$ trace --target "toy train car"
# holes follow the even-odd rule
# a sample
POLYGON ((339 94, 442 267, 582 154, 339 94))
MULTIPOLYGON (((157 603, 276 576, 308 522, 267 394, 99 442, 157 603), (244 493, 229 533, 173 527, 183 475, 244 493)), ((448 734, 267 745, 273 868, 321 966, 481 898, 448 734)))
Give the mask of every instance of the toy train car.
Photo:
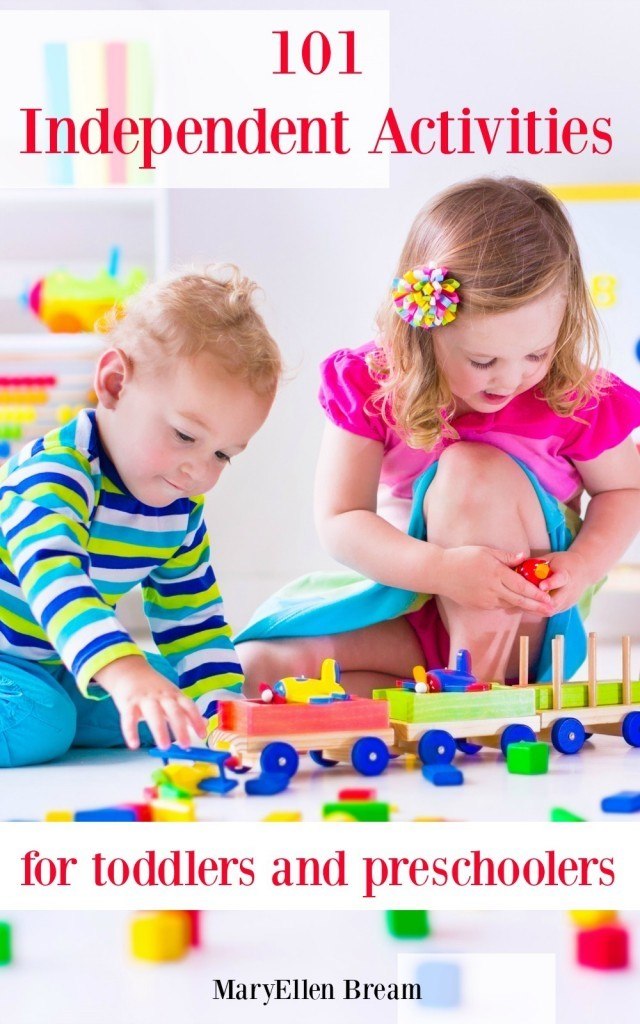
POLYGON ((557 677, 553 683, 512 686, 479 682, 472 674, 468 652, 460 651, 455 670, 416 671, 416 680, 399 681, 396 687, 373 690, 373 699, 349 696, 339 687, 328 693, 325 685, 321 696, 311 696, 313 680, 295 679, 305 692, 287 700, 276 686, 271 689, 280 699, 219 702, 219 727, 211 733, 210 746, 228 750, 239 771, 258 764, 263 772, 296 773, 300 753, 309 753, 314 762, 326 768, 349 760, 357 772, 370 776, 383 772, 391 757, 416 752, 424 764, 444 764, 452 762, 457 750, 471 755, 485 746, 498 747, 505 755, 509 743, 547 739, 563 754, 577 753, 592 733, 619 734, 631 746, 640 747, 640 682, 630 682, 627 669, 621 682, 579 682, 560 685, 557 677))
POLYGON ((262 772, 296 774, 300 753, 308 753, 317 764, 327 767, 349 760, 357 772, 366 775, 378 775, 386 768, 394 741, 394 732, 389 723, 389 706, 387 702, 344 695, 336 697, 324 696, 319 703, 265 703, 261 699, 242 701, 221 701, 218 708, 219 726, 211 734, 209 741, 211 746, 228 750, 241 770, 258 764, 262 772))
POLYGON ((631 682, 629 638, 623 638, 623 672, 621 681, 595 681, 595 637, 590 635, 589 681, 564 683, 562 679, 562 637, 554 638, 554 682, 528 684, 525 677, 517 687, 494 683, 484 693, 472 674, 468 651, 458 651, 456 670, 415 671, 416 683, 408 681, 399 687, 375 690, 373 696, 390 704, 391 722, 399 751, 416 751, 425 763, 451 762, 457 748, 466 753, 476 753, 483 745, 500 746, 504 754, 509 743, 539 738, 548 741, 562 754, 576 754, 593 733, 620 735, 631 746, 640 748, 640 682, 631 682))

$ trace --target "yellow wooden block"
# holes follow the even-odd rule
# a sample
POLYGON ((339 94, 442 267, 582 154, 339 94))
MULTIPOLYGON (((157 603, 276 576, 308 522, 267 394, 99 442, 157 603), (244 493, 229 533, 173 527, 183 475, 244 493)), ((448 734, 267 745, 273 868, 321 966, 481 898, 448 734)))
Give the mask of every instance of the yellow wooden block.
POLYGON ((414 753, 408 752, 405 756, 404 762, 406 770, 416 770, 419 766, 419 760, 418 755, 414 753))
POLYGON ((171 784, 193 796, 202 795, 203 791, 199 789, 199 783, 204 779, 218 775, 216 767, 200 762, 192 765, 172 764, 164 766, 163 772, 171 784))
POLYGON ((190 946, 190 925, 187 915, 175 912, 138 914, 131 924, 131 950, 135 958, 155 962, 161 962, 177 960, 185 956, 190 946))
POLYGON ((74 820, 74 812, 69 810, 57 809, 53 810, 47 811, 44 818, 45 821, 69 822, 74 820))
POLYGON ((185 799, 181 800, 157 799, 150 802, 152 821, 162 821, 166 822, 175 821, 196 821, 195 806, 192 800, 185 799))
POLYGON ((440 822, 448 820, 443 817, 425 816, 417 816, 412 819, 413 821, 418 822, 440 822))
POLYGON ((274 811, 265 816, 262 820, 266 822, 294 822, 302 820, 302 813, 298 811, 274 811))
POLYGON ((611 924, 617 920, 617 911, 609 910, 570 910, 569 915, 573 923, 578 927, 584 929, 596 928, 606 924, 611 924))

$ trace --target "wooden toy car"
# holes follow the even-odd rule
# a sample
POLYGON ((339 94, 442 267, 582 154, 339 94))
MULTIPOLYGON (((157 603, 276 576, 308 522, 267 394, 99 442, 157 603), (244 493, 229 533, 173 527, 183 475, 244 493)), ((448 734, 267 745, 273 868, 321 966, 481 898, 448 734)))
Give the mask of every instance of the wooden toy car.
POLYGON ((219 724, 209 737, 209 746, 228 750, 233 759, 226 767, 243 770, 258 764, 262 772, 294 775, 298 767, 300 753, 309 753, 314 762, 326 768, 349 759, 355 770, 365 775, 379 775, 386 767, 390 758, 390 747, 394 741, 394 733, 389 723, 389 707, 388 702, 346 695, 311 697, 307 703, 266 703, 261 699, 241 701, 219 701, 219 724))
POLYGON ((589 678, 587 682, 563 683, 563 636, 553 639, 553 683, 528 683, 528 638, 522 637, 520 656, 520 683, 516 686, 494 683, 484 693, 473 687, 468 652, 458 652, 458 666, 464 670, 414 671, 417 683, 405 682, 399 687, 374 690, 373 697, 390 703, 391 723, 395 736, 395 751, 417 753, 425 764, 450 763, 457 749, 467 754, 478 752, 482 746, 499 746, 505 754, 509 743, 521 741, 533 742, 537 737, 550 741, 559 753, 576 754, 593 733, 620 734, 630 746, 640 747, 640 682, 630 683, 630 640, 623 637, 622 681, 596 682, 596 634, 589 634, 589 678), (420 681, 424 675, 443 680, 448 692, 434 692, 433 686, 421 692, 420 681), (450 674, 451 687, 445 681, 450 674))

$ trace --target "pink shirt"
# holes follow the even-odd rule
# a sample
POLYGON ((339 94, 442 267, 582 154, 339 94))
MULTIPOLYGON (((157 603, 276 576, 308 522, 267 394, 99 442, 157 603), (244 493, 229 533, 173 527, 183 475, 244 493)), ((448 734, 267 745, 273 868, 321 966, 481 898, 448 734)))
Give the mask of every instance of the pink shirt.
MULTIPOLYGON (((607 374, 610 385, 599 401, 594 401, 577 412, 581 420, 558 416, 532 389, 517 396, 503 408, 493 413, 470 412, 460 415, 454 421, 461 440, 488 443, 521 460, 532 470, 543 487, 562 502, 578 509, 584 483, 573 461, 588 461, 622 442, 640 423, 640 393, 612 374, 607 374)), ((376 347, 373 341, 354 350, 341 349, 331 355, 321 366, 320 401, 329 419, 343 429, 381 442, 385 446, 378 495, 378 513, 400 528, 405 530, 409 520, 413 482, 455 439, 442 440, 430 451, 413 450, 367 401, 377 390, 378 384, 369 371, 364 357, 376 347)))

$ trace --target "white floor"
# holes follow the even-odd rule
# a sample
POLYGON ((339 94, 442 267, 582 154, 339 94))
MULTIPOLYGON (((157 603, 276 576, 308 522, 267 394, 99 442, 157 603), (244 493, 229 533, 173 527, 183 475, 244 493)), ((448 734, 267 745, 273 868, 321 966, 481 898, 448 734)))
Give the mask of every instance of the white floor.
MULTIPOLYGON (((213 1001, 213 978, 269 982, 276 978, 301 978, 340 985, 343 978, 390 983, 397 979, 399 953, 491 953, 501 955, 507 971, 509 952, 556 954, 558 1024, 637 1024, 640 971, 637 966, 623 972, 597 972, 576 966, 573 951, 573 928, 565 914, 530 912, 525 915, 505 912, 461 913, 441 912, 431 915, 432 936, 423 941, 399 941, 389 937, 382 912, 304 913, 206 913, 203 948, 193 951, 187 959, 176 964, 150 965, 131 960, 128 951, 129 916, 122 913, 67 913, 25 912, 13 915, 16 947, 15 964, 0 969, 0 1008, 10 1024, 169 1024, 191 1021, 227 1024, 326 1024, 391 1024, 399 1019, 394 1002, 272 1002, 268 1004, 213 1001)), ((512 1024, 523 1016, 513 1004, 492 1017, 492 1024, 512 1024)), ((640 935, 640 916, 623 916, 636 938, 640 935)), ((417 1012, 409 1019, 433 1020, 427 1009, 419 1018, 417 1012)), ((527 989, 523 989, 520 1000, 527 1002, 527 989)), ((539 1024, 554 1024, 547 1017, 539 1024)), ((532 966, 531 986, 536 981, 532 966)))
MULTIPOLYGON (((391 941, 380 913, 207 914, 205 946, 180 964, 153 968, 131 961, 127 953, 127 916, 119 913, 14 913, 16 954, 14 966, 0 969, 0 1004, 13 1024, 74 1024, 78 1022, 132 1024, 174 1024, 177 1015, 234 1024, 332 1020, 333 1024, 396 1021, 395 1003, 277 1003, 266 1006, 212 1001, 212 977, 267 981, 277 977, 303 977, 323 981, 351 977, 374 981, 394 981, 398 952, 550 952, 557 955, 559 1023, 603 1022, 614 1016, 617 1024, 637 1021, 640 971, 596 973, 574 966, 573 930, 562 913, 439 913, 433 916, 433 937, 421 943, 391 941)), ((631 817, 604 815, 599 808, 601 797, 625 789, 640 790, 640 750, 631 749, 619 738, 594 736, 580 754, 569 758, 552 751, 549 774, 535 777, 511 776, 495 750, 456 759, 466 778, 463 787, 435 788, 398 760, 373 782, 379 797, 395 805, 394 820, 409 820, 420 815, 470 820, 548 820, 550 807, 561 805, 590 820, 620 821, 620 827, 637 827, 640 814, 631 817)), ((47 809, 96 807, 139 798, 158 762, 143 753, 74 751, 59 763, 0 774, 0 818, 41 819, 47 809)), ((323 770, 303 757, 300 770, 287 791, 273 798, 246 798, 242 783, 226 798, 210 796, 197 799, 200 820, 259 820, 272 810, 298 809, 306 820, 319 820, 323 802, 335 799, 339 787, 366 783, 346 766, 323 770)), ((618 651, 600 651, 600 678, 619 677, 618 651)), ((636 958, 640 960, 640 916, 624 917, 631 926, 636 958)))

